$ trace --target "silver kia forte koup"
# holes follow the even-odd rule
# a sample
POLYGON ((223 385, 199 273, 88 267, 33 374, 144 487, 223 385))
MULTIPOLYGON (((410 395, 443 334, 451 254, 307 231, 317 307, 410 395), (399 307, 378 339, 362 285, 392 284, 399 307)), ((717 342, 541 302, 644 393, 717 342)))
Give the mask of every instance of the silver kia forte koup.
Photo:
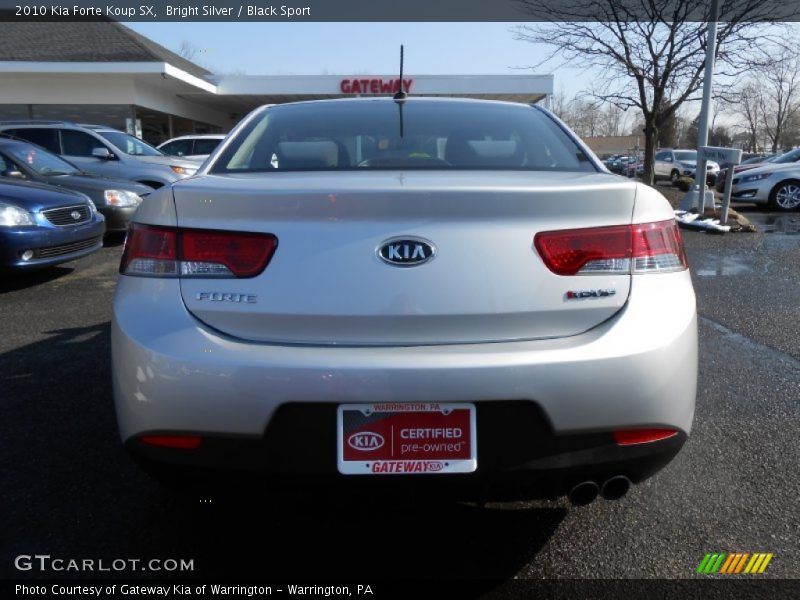
POLYGON ((564 124, 539 106, 470 100, 369 98, 295 103, 258 108, 238 125, 195 176, 156 191, 139 208, 127 237, 114 304, 112 339, 114 393, 121 438, 143 468, 166 483, 208 481, 231 476, 265 483, 284 481, 357 485, 428 485, 440 489, 541 497, 568 495, 575 504, 615 498, 668 463, 686 441, 693 420, 697 373, 696 299, 670 204, 654 189, 611 174, 564 124))

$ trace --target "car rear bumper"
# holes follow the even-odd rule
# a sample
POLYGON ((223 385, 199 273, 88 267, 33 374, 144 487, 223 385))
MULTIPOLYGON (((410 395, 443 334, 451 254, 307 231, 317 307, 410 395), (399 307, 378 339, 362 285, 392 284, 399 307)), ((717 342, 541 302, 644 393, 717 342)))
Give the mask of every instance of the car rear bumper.
POLYGON ((0 229, 0 267, 32 269, 54 265, 73 260, 92 253, 102 248, 102 237, 105 231, 105 224, 102 216, 94 216, 90 221, 81 225, 65 227, 21 227, 0 229), (29 250, 34 251, 34 257, 23 261, 22 254, 29 250))
POLYGON ((669 462, 692 427, 697 375, 697 336, 695 299, 688 270, 680 273, 634 276, 629 302, 616 316, 587 332, 570 338, 519 342, 410 347, 317 347, 246 343, 217 333, 196 320, 184 309, 177 280, 119 277, 112 328, 113 386, 121 439, 141 460, 263 472, 308 473, 336 476, 335 413, 339 403, 408 402, 474 402, 478 408, 478 477, 492 473, 549 475, 559 482, 554 489, 563 490, 563 482, 585 475, 623 472, 636 481, 669 462), (609 437, 615 429, 664 426, 680 432, 671 440, 621 448, 609 437), (204 445, 196 451, 145 447, 137 437, 160 433, 203 434, 204 445), (300 456, 302 464, 294 464, 290 456, 300 456))
POLYGON ((336 405, 295 403, 282 405, 276 412, 262 436, 244 438, 213 433, 203 436, 203 444, 195 451, 158 447, 141 442, 137 437, 130 438, 125 445, 132 458, 146 471, 163 478, 185 478, 201 489, 216 486, 225 489, 234 484, 249 486, 261 484, 278 489, 324 486, 367 490, 407 486, 411 477, 415 489, 422 487, 431 492, 444 491, 470 495, 485 494, 497 499, 554 498, 566 494, 578 483, 592 481, 599 485, 613 477, 623 476, 635 483, 647 478, 669 463, 680 450, 688 436, 682 431, 662 441, 625 446, 617 445, 609 432, 555 435, 537 405, 527 401, 477 402, 477 471, 468 474, 408 475, 400 477, 348 476, 337 473, 336 405), (305 441, 298 451, 298 440, 305 441))

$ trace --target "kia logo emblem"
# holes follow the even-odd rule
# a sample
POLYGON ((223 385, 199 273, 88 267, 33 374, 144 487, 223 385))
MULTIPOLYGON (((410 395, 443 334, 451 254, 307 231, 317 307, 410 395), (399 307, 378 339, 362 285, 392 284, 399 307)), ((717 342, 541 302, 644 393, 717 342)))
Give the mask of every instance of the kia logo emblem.
POLYGON ((421 238, 403 238, 394 238, 386 241, 378 247, 377 252, 378 257, 385 263, 395 266, 407 267, 420 265, 432 259, 436 253, 436 247, 430 242, 421 238))
POLYGON ((81 214, 77 211, 72 211, 70 214, 70 215, 74 220, 78 220, 81 218, 81 214))
POLYGON ((350 447, 356 450, 363 451, 372 451, 381 448, 385 442, 384 438, 380 434, 368 431, 363 431, 352 434, 348 437, 347 442, 350 447))

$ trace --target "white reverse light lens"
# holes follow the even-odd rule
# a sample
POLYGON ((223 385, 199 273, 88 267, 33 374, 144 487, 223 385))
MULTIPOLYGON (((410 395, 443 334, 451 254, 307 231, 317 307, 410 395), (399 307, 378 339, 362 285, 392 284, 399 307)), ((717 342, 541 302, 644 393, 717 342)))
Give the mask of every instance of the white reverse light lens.
POLYGON ((35 225, 35 223, 31 213, 19 207, 12 205, 0 203, 0 227, 10 227, 28 225, 35 225))

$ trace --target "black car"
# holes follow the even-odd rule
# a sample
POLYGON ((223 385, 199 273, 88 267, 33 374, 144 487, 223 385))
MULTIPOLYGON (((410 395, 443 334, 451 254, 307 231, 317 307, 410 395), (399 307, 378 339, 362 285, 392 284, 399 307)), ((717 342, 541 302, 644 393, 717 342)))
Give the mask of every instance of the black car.
POLYGON ((41 147, 26 141, 10 138, 0 137, 0 177, 24 180, 56 186, 84 193, 91 198, 100 213, 106 218, 106 232, 125 231, 132 216, 142 199, 154 191, 151 187, 131 181, 104 178, 84 173, 71 163, 41 147))
POLYGON ((49 266, 73 260, 96 251, 102 247, 105 224, 104 217, 98 213, 91 199, 82 193, 37 183, 20 181, 5 178, 0 180, 0 269, 28 269, 49 266))

